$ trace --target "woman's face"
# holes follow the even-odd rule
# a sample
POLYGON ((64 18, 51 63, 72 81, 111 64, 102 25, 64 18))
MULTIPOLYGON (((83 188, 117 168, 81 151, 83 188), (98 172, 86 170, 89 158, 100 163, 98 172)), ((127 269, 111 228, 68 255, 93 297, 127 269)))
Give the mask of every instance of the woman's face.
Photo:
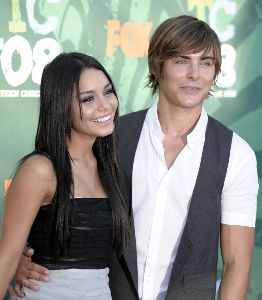
POLYGON ((118 106, 118 100, 113 92, 113 88, 105 74, 101 71, 93 68, 83 70, 80 76, 79 88, 80 94, 80 106, 76 88, 74 89, 72 102, 71 115, 72 123, 71 136, 76 134, 78 135, 89 136, 93 138, 106 136, 111 134, 114 129, 114 116, 118 106), (79 111, 81 106, 81 112, 79 111))

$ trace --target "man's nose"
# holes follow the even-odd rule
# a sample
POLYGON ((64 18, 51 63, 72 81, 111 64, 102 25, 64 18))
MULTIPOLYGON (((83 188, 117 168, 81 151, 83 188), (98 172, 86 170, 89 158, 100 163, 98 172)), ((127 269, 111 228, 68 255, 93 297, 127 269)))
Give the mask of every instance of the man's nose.
POLYGON ((187 78, 191 79, 192 80, 197 80, 199 77, 199 64, 198 64, 191 62, 190 62, 188 66, 187 73, 187 78))

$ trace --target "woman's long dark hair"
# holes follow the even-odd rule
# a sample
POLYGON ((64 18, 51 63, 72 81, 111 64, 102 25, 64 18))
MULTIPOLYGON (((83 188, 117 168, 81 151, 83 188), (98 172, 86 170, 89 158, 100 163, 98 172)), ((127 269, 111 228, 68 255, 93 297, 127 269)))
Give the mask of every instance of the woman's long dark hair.
MULTIPOLYGON (((90 68, 94 68, 103 72, 112 86, 114 93, 117 97, 112 79, 104 68, 97 60, 90 56, 83 54, 74 52, 72 53, 63 53, 59 55, 50 63, 44 68, 41 81, 40 92, 40 110, 38 126, 35 141, 35 149, 29 156, 36 154, 42 154, 49 158, 52 163, 56 175, 57 183, 55 194, 53 199, 50 217, 50 222, 52 230, 53 258, 57 259, 62 256, 69 240, 70 236, 69 226, 70 218, 71 203, 70 199, 73 198, 74 185, 71 166, 71 159, 67 147, 67 141, 71 134, 71 108, 73 91, 76 86, 78 96, 79 94, 79 82, 82 71, 90 68)), ((128 239, 129 223, 128 213, 125 205, 125 201, 119 173, 115 143, 115 132, 105 137, 101 137, 97 138, 93 146, 93 151, 97 161, 100 178, 103 186, 109 198, 112 210, 113 222, 113 246, 116 254, 120 255, 128 239)), ((118 115, 118 109, 115 116, 115 120, 118 115)), ((23 162, 28 156, 21 161, 23 162)))

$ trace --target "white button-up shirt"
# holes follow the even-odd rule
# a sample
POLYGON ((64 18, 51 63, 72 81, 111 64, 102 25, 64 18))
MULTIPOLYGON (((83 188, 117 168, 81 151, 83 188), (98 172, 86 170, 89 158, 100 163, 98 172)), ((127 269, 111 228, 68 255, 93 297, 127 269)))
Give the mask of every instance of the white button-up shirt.
MULTIPOLYGON (((134 217, 137 250, 138 274, 138 290, 140 299, 147 300, 164 299, 166 293, 171 272, 178 248, 185 223, 192 194, 199 168, 205 139, 205 134, 208 117, 203 108, 200 118, 192 132, 187 137, 187 143, 170 168, 167 168, 164 155, 163 141, 164 137, 157 115, 157 105, 154 105, 147 113, 136 152, 134 162, 132 180, 132 191, 133 197, 132 202, 134 217)), ((222 223, 236 225, 255 226, 256 207, 258 186, 258 181, 255 155, 246 142, 234 133, 232 143, 228 169, 221 198, 222 212, 222 223)))

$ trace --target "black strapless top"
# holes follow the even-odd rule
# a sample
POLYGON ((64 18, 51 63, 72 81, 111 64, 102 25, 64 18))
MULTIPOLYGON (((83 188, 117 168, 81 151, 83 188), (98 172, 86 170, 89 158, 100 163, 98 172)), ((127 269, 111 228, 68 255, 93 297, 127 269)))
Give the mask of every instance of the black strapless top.
POLYGON ((52 250, 48 230, 48 215, 51 205, 42 206, 39 211, 33 224, 29 235, 28 242, 30 246, 34 249, 33 261, 50 269, 68 269, 72 268, 83 269, 100 269, 108 267, 112 252, 112 213, 110 204, 107 198, 76 198, 72 200, 72 210, 70 230, 70 240, 66 256, 54 263, 51 257, 52 250))

